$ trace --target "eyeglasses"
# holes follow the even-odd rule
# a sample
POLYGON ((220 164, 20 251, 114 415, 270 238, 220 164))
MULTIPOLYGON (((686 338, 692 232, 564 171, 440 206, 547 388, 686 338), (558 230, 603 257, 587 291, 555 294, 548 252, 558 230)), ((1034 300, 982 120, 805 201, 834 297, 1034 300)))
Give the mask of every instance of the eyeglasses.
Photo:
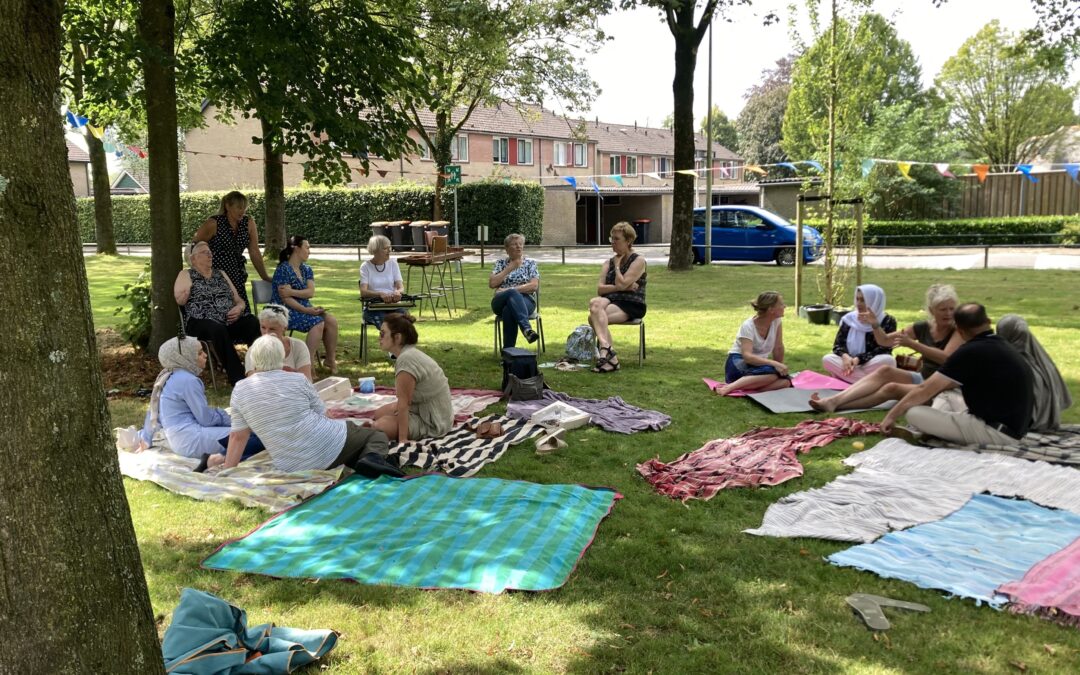
POLYGON ((268 309, 274 313, 283 315, 287 313, 286 309, 282 307, 273 305, 269 305, 264 308, 268 309))

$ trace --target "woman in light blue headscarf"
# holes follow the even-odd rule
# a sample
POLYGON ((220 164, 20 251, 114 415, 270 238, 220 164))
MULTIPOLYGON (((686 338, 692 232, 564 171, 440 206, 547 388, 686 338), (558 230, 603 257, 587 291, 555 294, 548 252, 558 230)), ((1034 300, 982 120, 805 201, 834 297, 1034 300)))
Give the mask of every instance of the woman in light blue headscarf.
POLYGON ((832 353, 825 355, 822 360, 824 369, 834 376, 848 382, 855 382, 881 367, 896 366, 896 360, 891 354, 895 341, 888 335, 898 330, 895 318, 885 312, 886 297, 884 291, 876 285, 865 284, 857 287, 855 294, 855 310, 845 315, 841 321, 834 343, 832 353))

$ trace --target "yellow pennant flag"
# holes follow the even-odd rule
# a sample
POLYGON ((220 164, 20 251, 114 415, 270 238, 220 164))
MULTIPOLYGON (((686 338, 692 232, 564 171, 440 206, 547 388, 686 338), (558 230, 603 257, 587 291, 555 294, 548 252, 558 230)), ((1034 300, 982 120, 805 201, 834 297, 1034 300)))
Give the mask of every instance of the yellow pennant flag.
POLYGON ((746 170, 762 176, 766 176, 768 172, 761 167, 757 165, 747 165, 743 167, 746 170))
POLYGON ((679 170, 674 173, 688 175, 692 176, 697 177, 697 171, 693 170, 679 170))
POLYGON ((87 126, 93 136, 100 140, 103 139, 103 128, 94 126, 93 124, 87 123, 87 126))
POLYGON ((908 180, 914 180, 910 177, 909 173, 911 166, 911 162, 897 162, 897 166, 902 175, 908 180))

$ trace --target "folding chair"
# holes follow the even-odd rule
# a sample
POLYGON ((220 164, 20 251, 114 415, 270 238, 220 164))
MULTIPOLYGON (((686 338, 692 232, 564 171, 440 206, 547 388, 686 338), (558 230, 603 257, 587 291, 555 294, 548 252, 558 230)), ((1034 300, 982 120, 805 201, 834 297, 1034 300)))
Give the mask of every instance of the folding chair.
MULTIPOLYGON (((638 357, 638 366, 642 366, 642 362, 646 357, 646 350, 645 325, 643 319, 634 319, 629 321, 617 324, 613 323, 609 323, 609 328, 619 326, 638 326, 639 330, 638 357)), ((599 343, 596 344, 599 348, 599 343)))
MULTIPOLYGON (((207 365, 211 375, 213 389, 217 389, 214 367, 214 362, 216 358, 220 366, 223 362, 217 354, 212 343, 208 341, 197 338, 207 355, 207 365)), ((186 314, 182 306, 177 305, 178 312, 180 321, 184 328, 185 335, 188 335, 186 325, 186 314)))
MULTIPOLYGON (((264 305, 270 303, 272 298, 272 284, 262 279, 255 279, 251 281, 251 301, 253 305, 264 305)), ((253 306, 253 313, 258 313, 253 306)))
MULTIPOLYGON (((542 318, 540 312, 540 291, 538 287, 534 295, 535 299, 535 306, 529 317, 530 321, 535 322, 537 332, 541 338, 535 343, 538 357, 541 352, 546 352, 546 348, 542 318)), ((502 324, 501 316, 495 315, 494 328, 494 351, 496 356, 500 356, 503 345, 502 324)))

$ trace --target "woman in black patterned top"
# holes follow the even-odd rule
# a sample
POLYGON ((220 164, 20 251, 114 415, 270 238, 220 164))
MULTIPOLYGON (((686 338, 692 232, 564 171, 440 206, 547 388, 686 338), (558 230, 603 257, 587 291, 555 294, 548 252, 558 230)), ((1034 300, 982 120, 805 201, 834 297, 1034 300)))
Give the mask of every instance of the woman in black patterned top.
POLYGON ((615 255, 603 265, 598 284, 598 296, 589 301, 589 322, 593 329, 599 344, 598 360, 592 371, 600 373, 614 372, 620 367, 617 355, 612 347, 612 339, 608 326, 643 318, 646 312, 645 293, 647 276, 645 259, 631 249, 636 238, 636 232, 628 222, 620 222, 613 227, 610 233, 610 241, 615 255))
POLYGON ((246 292, 248 275, 243 251, 247 249, 252 263, 262 279, 270 283, 271 277, 267 274, 259 244, 257 229, 254 219, 246 214, 248 203, 246 196, 239 191, 231 191, 222 198, 219 214, 209 217, 200 227, 194 237, 194 242, 208 242, 213 258, 214 268, 224 271, 243 301, 247 311, 251 311, 246 292))
POLYGON ((249 345, 260 336, 259 322, 247 309, 245 303, 230 280, 221 270, 213 268, 213 257, 207 242, 196 242, 189 247, 187 255, 190 267, 180 271, 174 283, 174 294, 177 304, 181 306, 185 315, 185 328, 187 334, 212 343, 216 354, 221 358, 230 382, 234 384, 244 377, 244 366, 233 345, 241 342, 249 345))

